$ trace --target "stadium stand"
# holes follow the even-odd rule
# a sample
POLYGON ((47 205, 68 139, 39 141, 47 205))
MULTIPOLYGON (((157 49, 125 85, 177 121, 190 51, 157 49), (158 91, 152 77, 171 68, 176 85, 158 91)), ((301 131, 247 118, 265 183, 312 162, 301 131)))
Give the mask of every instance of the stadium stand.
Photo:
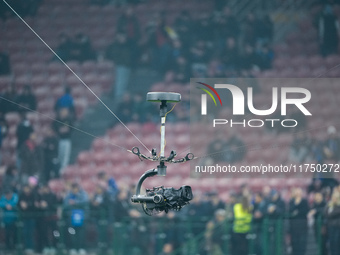
MULTIPOLYGON (((0 76, 0 91, 4 91, 11 83, 18 92, 27 84, 31 86, 38 103, 36 112, 28 113, 27 117, 37 133, 44 134, 56 116, 55 109, 55 101, 64 93, 64 84, 71 87, 75 105, 76 119, 82 119, 86 110, 98 104, 97 100, 81 83, 38 39, 17 17, 11 17, 0 21, 0 52, 6 52, 10 57, 11 75, 0 76)), ((27 16, 25 20, 51 48, 58 49, 61 33, 69 34, 86 33, 98 59, 81 61, 69 60, 66 64, 98 95, 109 94, 115 84, 115 63, 104 58, 104 52, 112 42, 117 28, 117 20, 122 11, 114 5, 90 5, 88 1, 75 0, 67 1, 54 0, 42 2, 34 17, 27 16)), ((95 192, 98 184, 97 176, 101 171, 113 177, 121 189, 134 185, 142 173, 156 165, 144 161, 140 162, 137 156, 117 148, 114 144, 130 149, 137 144, 137 140, 133 137, 120 125, 115 125, 103 135, 93 140, 91 148, 80 152, 75 162, 64 169, 60 177, 48 181, 48 187, 61 198, 68 192, 73 183, 80 183, 83 189, 91 195, 95 192)), ((272 68, 264 70, 252 70, 251 74, 260 80, 259 89, 264 93, 270 92, 270 78, 306 78, 323 77, 336 78, 340 76, 340 69, 336 68, 340 61, 340 57, 337 53, 323 58, 319 53, 318 34, 314 22, 320 10, 316 7, 311 9, 309 14, 296 24, 296 30, 288 34, 282 42, 274 43, 272 47, 274 56, 272 68)), ((249 181, 243 177, 235 178, 208 178, 200 179, 190 175, 189 164, 181 164, 174 167, 169 165, 167 178, 162 181, 163 186, 176 186, 180 183, 191 185, 194 190, 204 192, 217 191, 220 195, 220 199, 226 203, 230 202, 231 194, 247 183, 253 192, 260 192, 266 184, 280 193, 286 203, 291 198, 290 189, 299 187, 305 189, 311 184, 312 175, 307 178, 296 178, 293 174, 281 176, 274 175, 267 179, 254 178, 249 181)), ((245 129, 239 133, 246 146, 256 144, 260 149, 249 149, 242 160, 235 165, 246 164, 250 165, 264 162, 272 164, 289 164, 289 153, 294 140, 293 133, 272 133, 267 130, 250 131, 245 129), (271 148, 273 139, 277 143, 271 148)), ((324 79, 321 84, 313 83, 309 89, 320 96, 315 98, 309 108, 313 114, 323 117, 307 121, 306 128, 318 143, 327 139, 327 128, 331 126, 340 127, 340 120, 331 117, 338 115, 337 103, 340 98, 340 89, 335 79, 324 79)), ((183 118, 183 114, 190 99, 184 97, 189 94, 189 84, 184 84, 175 79, 174 70, 166 70, 163 81, 151 85, 148 91, 175 91, 184 95, 183 105, 174 109, 175 121, 167 123, 167 147, 184 154, 189 151, 190 142, 188 118, 188 112, 183 118)), ((200 19, 203 13, 212 13, 214 6, 212 1, 168 1, 144 1, 134 7, 135 14, 140 22, 141 30, 146 30, 150 14, 167 10, 166 23, 172 26, 177 18, 183 10, 189 10, 193 20, 200 19)), ((17 163, 16 151, 17 147, 16 129, 21 120, 18 112, 11 112, 4 115, 8 128, 8 132, 1 144, 1 165, 6 167, 17 163)), ((128 122, 126 126, 150 148, 158 146, 159 134, 159 127, 151 121, 143 122, 128 122)), ((214 59, 207 64, 210 76, 218 75, 221 61, 214 59)), ((158 179, 146 180, 146 186, 159 186, 158 179)), ((266 96, 256 94, 254 102, 262 103, 266 100, 266 96)), ((333 11, 340 18, 340 8, 335 6, 333 11)), ((208 152, 202 147, 202 151, 193 152, 203 156, 208 152)), ((44 136, 40 136, 38 140, 43 141, 44 136)))

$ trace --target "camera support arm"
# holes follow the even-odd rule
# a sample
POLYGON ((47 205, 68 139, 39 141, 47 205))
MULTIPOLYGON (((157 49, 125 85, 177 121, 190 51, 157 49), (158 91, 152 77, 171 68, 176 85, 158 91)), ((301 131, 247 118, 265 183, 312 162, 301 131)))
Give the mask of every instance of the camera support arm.
POLYGON ((140 178, 137 184, 136 191, 136 195, 134 196, 139 196, 140 194, 141 187, 143 183, 146 178, 151 177, 157 175, 158 171, 157 169, 149 169, 151 170, 147 170, 140 178))

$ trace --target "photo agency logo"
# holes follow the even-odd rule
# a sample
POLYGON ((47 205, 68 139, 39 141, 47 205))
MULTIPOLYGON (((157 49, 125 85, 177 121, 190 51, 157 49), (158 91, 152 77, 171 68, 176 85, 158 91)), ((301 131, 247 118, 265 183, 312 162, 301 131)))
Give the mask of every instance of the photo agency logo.
POLYGON ((288 118, 287 106, 291 105, 301 112, 304 116, 312 116, 311 112, 306 108, 305 104, 311 100, 311 92, 307 89, 299 87, 273 87, 271 92, 271 106, 265 109, 259 109, 254 106, 254 92, 253 87, 248 87, 245 89, 246 93, 244 93, 240 87, 230 84, 215 84, 212 86, 202 82, 195 82, 205 87, 196 87, 206 93, 201 94, 201 116, 209 115, 207 94, 212 99, 216 108, 218 105, 215 98, 215 95, 220 102, 220 106, 223 107, 221 96, 228 92, 232 98, 232 113, 233 117, 237 116, 237 119, 232 118, 230 119, 214 118, 212 122, 213 127, 220 125, 228 125, 231 127, 236 126, 261 127, 265 125, 272 127, 278 124, 284 127, 296 127, 298 124, 298 119, 288 118), (248 118, 251 114, 263 117, 251 118, 252 119, 239 118, 243 116, 248 118), (281 118, 277 118, 279 115, 275 115, 276 118, 269 118, 278 110, 281 118))

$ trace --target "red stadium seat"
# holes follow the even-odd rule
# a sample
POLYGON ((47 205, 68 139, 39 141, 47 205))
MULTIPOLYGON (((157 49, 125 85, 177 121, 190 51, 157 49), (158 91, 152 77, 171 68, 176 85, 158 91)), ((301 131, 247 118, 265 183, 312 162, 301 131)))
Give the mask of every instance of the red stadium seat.
POLYGON ((81 184, 82 188, 90 195, 91 194, 95 191, 96 187, 96 183, 91 180, 85 180, 87 181, 82 181, 81 184))
POLYGON ((313 55, 315 56, 309 57, 309 64, 310 68, 314 69, 320 67, 320 63, 322 65, 321 63, 323 63, 323 59, 322 57, 318 55, 313 55))
POLYGON ((88 103, 86 99, 78 98, 79 99, 75 99, 74 102, 75 107, 76 111, 77 118, 80 119, 83 115, 88 105, 88 103))
POLYGON ((289 64, 290 66, 290 62, 289 59, 288 59, 284 57, 281 58, 279 57, 275 59, 273 63, 274 68, 278 70, 279 70, 286 68, 289 64))
POLYGON ((9 126, 18 125, 18 124, 20 121, 20 117, 18 113, 10 112, 11 113, 7 113, 5 116, 6 122, 7 122, 9 126))
POLYGON ((47 83, 47 79, 45 75, 33 75, 31 79, 31 85, 33 86, 31 87, 35 89, 40 88, 46 85, 47 83))
POLYGON ((93 164, 94 162, 94 157, 92 152, 88 151, 83 151, 85 152, 80 152, 78 156, 77 161, 79 165, 79 166, 83 167, 82 166, 90 165, 88 164, 93 164))
POLYGON ((50 180, 48 186, 49 184, 50 189, 57 194, 61 194, 66 189, 65 185, 63 181, 59 179, 54 179, 56 180, 50 180))
POLYGON ((72 181, 73 180, 77 180, 75 179, 79 178, 80 168, 80 166, 75 164, 76 165, 67 166, 67 167, 63 169, 62 176, 63 179, 66 180, 72 181))

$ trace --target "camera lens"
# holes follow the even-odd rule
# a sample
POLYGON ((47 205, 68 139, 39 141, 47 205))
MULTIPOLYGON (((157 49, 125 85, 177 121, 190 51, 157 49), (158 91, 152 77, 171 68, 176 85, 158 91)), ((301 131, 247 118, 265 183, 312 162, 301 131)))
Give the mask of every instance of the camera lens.
POLYGON ((159 195, 155 195, 153 198, 154 203, 158 204, 159 203, 163 202, 163 196, 159 195))

